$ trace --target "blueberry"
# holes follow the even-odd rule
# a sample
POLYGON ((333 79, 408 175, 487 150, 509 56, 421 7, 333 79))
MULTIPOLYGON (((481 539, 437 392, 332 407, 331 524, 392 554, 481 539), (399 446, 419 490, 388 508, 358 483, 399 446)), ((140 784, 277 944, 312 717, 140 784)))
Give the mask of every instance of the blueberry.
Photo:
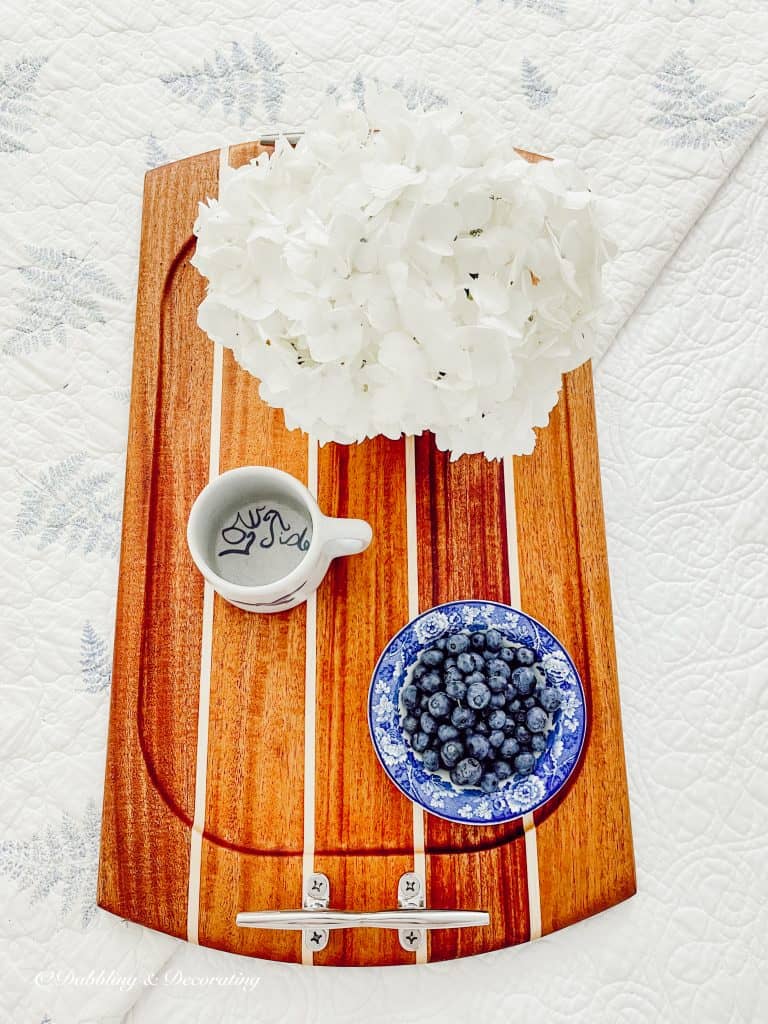
POLYGON ((426 733, 419 731, 412 736, 411 745, 416 752, 421 752, 425 751, 429 743, 429 737, 426 733))
POLYGON ((480 787, 484 793, 490 794, 496 792, 499 787, 499 780, 495 773, 489 772, 483 775, 480 781, 480 787))
POLYGON ((418 707, 420 699, 420 694, 418 689, 414 684, 409 684, 403 688, 402 695, 402 699, 404 706, 408 709, 412 710, 418 707))
POLYGON ((523 725, 518 725, 515 732, 515 737, 521 746, 527 746, 530 741, 531 735, 527 728, 523 725))
POLYGON ((521 774, 526 775, 530 774, 534 768, 535 760, 533 754, 524 752, 517 755, 514 760, 514 769, 521 774))
POLYGON ((500 752, 503 758, 510 759, 514 757, 519 751, 519 744, 515 738, 510 737, 505 739, 500 749, 500 752))
POLYGON ((548 722, 548 718, 546 712, 540 707, 534 706, 528 710, 526 718, 526 724, 530 732, 535 733, 540 733, 545 730, 548 722))
MULTIPOLYGON (((513 699, 509 700, 509 704, 510 710, 514 712, 520 710, 522 706, 521 702, 518 698, 514 697, 513 699)), ((512 693, 516 692, 512 687, 512 693)), ((509 693, 509 690, 506 692, 509 693)))
POLYGON ((515 648, 504 646, 498 651, 498 657, 506 663, 512 665, 515 661, 515 648))
POLYGON ((468 674, 475 670, 474 665, 474 660, 471 654, 462 651, 457 657, 457 668, 463 673, 468 674))
POLYGON ((457 666, 465 675, 483 670, 485 666, 485 662, 481 655, 474 653, 463 653, 457 657, 457 666))
POLYGON ((425 694, 420 697, 419 708, 422 710, 426 710, 428 707, 429 696, 425 694))
POLYGON ((492 628, 486 631, 486 646, 492 650, 499 651, 503 645, 503 636, 497 629, 492 628))
POLYGON ((440 747, 440 757, 442 762, 445 767, 450 768, 454 767, 462 757, 464 751, 461 743, 457 740, 449 740, 440 747))
POLYGON ((486 722, 481 720, 476 722, 476 723, 473 727, 474 732, 486 736, 490 735, 490 729, 486 722))
POLYGON ((467 675, 464 680, 468 688, 476 684, 486 685, 486 678, 483 673, 475 671, 467 675))
POLYGON ((446 647, 446 642, 447 644, 446 638, 441 638, 434 642, 434 647, 441 651, 444 651, 446 647))
POLYGON ((483 682, 475 682, 467 687, 466 699, 469 706, 476 710, 481 710, 489 705, 491 696, 491 692, 487 685, 483 682))
POLYGON ((495 730, 490 733, 488 740, 492 748, 500 748, 505 741, 505 736, 502 730, 495 730))
POLYGON ((538 754, 542 753, 547 747, 547 737, 541 733, 537 733, 532 736, 531 745, 533 751, 538 754))
POLYGON ((437 729, 437 723, 434 717, 430 713, 429 711, 423 711, 420 716, 420 725, 421 731, 429 735, 436 733, 437 729))
POLYGON ((452 725, 447 723, 443 723, 438 726, 437 734, 441 743, 446 742, 452 739, 456 739, 459 735, 459 731, 452 725))
POLYGON ((535 658, 535 653, 528 648, 520 646, 516 652, 516 659, 519 665, 529 667, 533 665, 536 659, 535 658))
POLYGON ((436 667, 442 663, 444 659, 443 651, 433 647, 423 652, 421 656, 422 663, 431 667, 436 667))
POLYGON ((510 666, 504 661, 497 657, 488 663, 488 672, 492 675, 498 675, 504 677, 505 679, 510 677, 511 673, 510 666))
POLYGON ((453 682, 464 683, 464 676, 457 666, 451 666, 443 673, 443 679, 446 687, 453 682))
POLYGON ((430 695, 442 688, 442 681, 439 675, 434 671, 428 673, 421 678, 420 683, 421 689, 425 694, 430 695))
POLYGON ((444 674, 448 669, 456 667, 456 660, 453 656, 449 656, 444 659, 442 667, 444 674))
POLYGON ((503 695, 507 685, 507 681, 503 676, 496 674, 492 674, 488 679, 487 684, 493 693, 500 693, 503 695))
POLYGON ((428 749, 424 751, 422 760, 425 767, 430 771, 437 771, 441 767, 440 762, 440 757, 438 751, 434 749, 428 749))
POLYGON ((509 762, 501 759, 497 759, 494 764, 494 771, 500 781, 508 778, 512 775, 513 771, 512 767, 509 762))
POLYGON ((506 696, 502 693, 494 693, 490 699, 489 706, 496 709, 503 709, 506 704, 506 696))
POLYGON ((471 709, 464 707, 455 707, 451 715, 451 723, 458 729, 465 729, 474 724, 476 717, 474 713, 471 709))
POLYGON ((459 655, 469 649, 469 637, 465 634, 459 633, 447 639, 446 644, 446 650, 453 655, 459 655))
POLYGON ((489 750, 489 743, 485 736, 475 733, 473 733, 467 736, 465 743, 466 749, 469 754, 475 758, 483 760, 487 757, 489 750))
POLYGON ((448 696, 454 700, 459 701, 463 700, 466 694, 467 685, 460 676, 458 680, 452 679, 446 683, 445 692, 448 696))
POLYGON ((486 720, 492 730, 503 729, 506 722, 506 715, 503 710, 498 709, 489 713, 486 720))
POLYGON ((481 652, 484 659, 487 663, 493 660, 498 656, 497 652, 491 649, 487 647, 481 652))
POLYGON ((516 723, 520 725, 524 725, 526 721, 527 712, 525 709, 521 709, 514 712, 514 718, 516 723))
POLYGON ((536 680, 535 674, 529 667, 521 667, 513 671, 511 675, 511 680, 520 696, 525 697, 531 694, 535 686, 536 680))
POLYGON ((418 682, 428 671, 427 667, 421 664, 422 663, 418 663, 413 667, 412 678, 413 682, 418 682))
POLYGON ((516 723, 513 717, 507 714, 503 728, 506 735, 513 735, 515 731, 516 727, 516 723))
POLYGON ((558 708, 560 704, 560 697, 557 691, 551 687, 545 687, 541 692, 539 696, 539 701, 542 707, 548 712, 552 712, 558 708))
POLYGON ((436 719, 448 717, 452 707, 451 702, 446 694, 442 692, 438 692, 429 697, 428 709, 429 713, 436 719))
POLYGON ((450 773, 451 780, 455 785, 464 786, 475 786, 480 782, 482 775, 482 767, 478 760, 473 757, 468 757, 461 760, 450 773))
POLYGON ((481 631, 471 633, 470 642, 471 648, 475 651, 481 651, 485 649, 486 643, 485 634, 481 631))
POLYGON ((412 733, 418 731, 419 724, 418 719, 413 715, 408 715, 403 719, 402 726, 405 732, 412 733))

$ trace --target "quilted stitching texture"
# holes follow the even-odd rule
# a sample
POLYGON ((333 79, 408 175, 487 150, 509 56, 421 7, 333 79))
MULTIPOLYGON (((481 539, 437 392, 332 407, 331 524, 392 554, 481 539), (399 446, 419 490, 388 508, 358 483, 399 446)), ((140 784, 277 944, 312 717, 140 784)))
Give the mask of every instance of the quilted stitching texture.
MULTIPOLYGON (((760 0, 730 6, 720 0, 637 0, 598 6, 582 0, 451 0, 434 11, 415 0, 321 4, 308 0, 261 6, 235 0, 223 11, 209 0, 159 0, 151 5, 66 5, 36 0, 28 5, 2 3, 5 38, 0 76, 0 189, 5 197, 0 256, 0 419, 6 430, 0 458, 0 545, 3 802, 0 885, 5 910, 3 1019, 56 1022, 116 1019, 136 1001, 141 986, 116 983, 157 969, 176 948, 174 941, 92 911, 95 837, 103 764, 116 567, 114 542, 124 457, 142 174, 146 166, 252 136, 271 120, 301 125, 329 92, 357 96, 365 79, 396 83, 413 102, 432 103, 449 94, 481 100, 522 146, 575 157, 615 206, 620 257, 612 270, 604 348, 768 115, 768 17, 760 0), (34 985, 37 970, 115 973, 102 986, 34 985)), ((247 1007, 234 988, 217 991, 215 1006, 238 1018, 257 1011, 269 1019, 448 1019, 475 1006, 490 1020, 547 1007, 556 1021, 570 1011, 586 1020, 757 1020, 768 1015, 758 987, 760 956, 759 824, 766 804, 765 779, 751 744, 766 707, 756 682, 765 666, 764 444, 757 382, 766 378, 757 333, 768 186, 753 155, 664 274, 663 284, 613 349, 596 377, 641 888, 639 900, 535 947, 417 973, 299 972, 183 948, 174 960, 190 973, 258 972, 263 980, 247 1007), (672 666, 676 682, 661 712, 649 703, 657 677, 672 666)), ((145 991, 135 1019, 193 1019, 210 1002, 191 989, 145 991)))
POLYGON ((546 1020, 555 1024, 756 1024, 768 1019, 768 891, 765 868, 768 773, 765 734, 768 723, 768 520, 768 431, 764 401, 768 385, 763 268, 768 255, 768 135, 765 131, 630 320, 595 373, 605 503, 638 880, 637 896, 603 914, 525 947, 413 971, 407 968, 305 971, 180 945, 167 969, 169 985, 143 994, 128 1024, 179 1024, 204 1020, 209 1001, 179 979, 236 976, 261 979, 250 996, 233 982, 216 993, 216 1007, 226 1020, 305 1021, 315 1024, 440 1024, 468 1020, 546 1020))

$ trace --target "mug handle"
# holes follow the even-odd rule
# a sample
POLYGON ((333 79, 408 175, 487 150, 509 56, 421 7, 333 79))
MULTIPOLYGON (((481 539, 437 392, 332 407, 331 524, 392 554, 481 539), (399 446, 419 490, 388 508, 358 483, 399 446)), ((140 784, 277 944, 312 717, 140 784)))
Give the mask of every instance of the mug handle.
POLYGON ((331 517, 325 516, 323 524, 323 548, 330 558, 353 555, 363 552, 370 545, 372 538, 372 529, 369 523, 363 520, 331 517))

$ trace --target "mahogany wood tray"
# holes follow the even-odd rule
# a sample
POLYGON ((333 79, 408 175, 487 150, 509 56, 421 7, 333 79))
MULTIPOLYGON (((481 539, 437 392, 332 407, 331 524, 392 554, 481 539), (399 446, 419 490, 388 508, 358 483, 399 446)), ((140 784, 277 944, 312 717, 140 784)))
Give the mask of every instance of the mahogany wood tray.
POLYGON ((430 437, 318 448, 305 434, 285 431, 281 414, 261 403, 256 382, 197 328, 196 315, 206 284, 190 263, 198 201, 217 194, 220 167, 239 166, 266 148, 256 143, 201 155, 152 170, 146 176, 120 573, 98 893, 98 905, 122 917, 191 941, 246 955, 321 965, 393 964, 464 957, 527 941, 617 904, 636 890, 623 749, 590 365, 566 376, 560 400, 532 455, 493 463, 471 456, 451 464, 430 437), (394 788, 377 762, 367 733, 366 704, 370 674, 386 641, 417 612, 444 601, 481 597, 513 604, 546 624, 570 651, 586 688, 589 726, 584 756, 565 790, 533 815, 503 827, 460 826, 420 812, 394 788), (365 518, 373 526, 374 542, 365 554, 336 561, 314 599, 290 612, 263 616, 240 611, 214 595, 192 564, 184 537, 190 505, 212 475, 241 464, 270 464, 290 471, 309 485, 327 514, 365 518), (239 911, 301 908, 306 880, 315 871, 328 876, 331 908, 372 911, 396 907, 399 877, 412 870, 422 880, 428 908, 484 909, 491 917, 487 927, 432 931, 416 954, 401 947, 397 931, 358 929, 331 932, 325 949, 312 953, 300 932, 240 928, 234 920, 239 911))

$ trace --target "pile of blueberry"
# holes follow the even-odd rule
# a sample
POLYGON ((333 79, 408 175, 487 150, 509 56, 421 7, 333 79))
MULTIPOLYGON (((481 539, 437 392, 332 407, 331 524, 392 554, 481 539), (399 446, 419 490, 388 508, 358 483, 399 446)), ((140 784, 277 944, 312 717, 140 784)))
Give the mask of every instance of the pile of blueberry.
POLYGON ((422 651, 401 694, 402 726, 413 750, 418 754, 429 771, 447 770, 454 785, 481 789, 485 793, 494 793, 502 782, 515 774, 530 775, 547 745, 547 733, 552 727, 552 716, 561 702, 557 690, 549 685, 532 649, 509 644, 497 629, 463 632, 441 639, 422 651))

